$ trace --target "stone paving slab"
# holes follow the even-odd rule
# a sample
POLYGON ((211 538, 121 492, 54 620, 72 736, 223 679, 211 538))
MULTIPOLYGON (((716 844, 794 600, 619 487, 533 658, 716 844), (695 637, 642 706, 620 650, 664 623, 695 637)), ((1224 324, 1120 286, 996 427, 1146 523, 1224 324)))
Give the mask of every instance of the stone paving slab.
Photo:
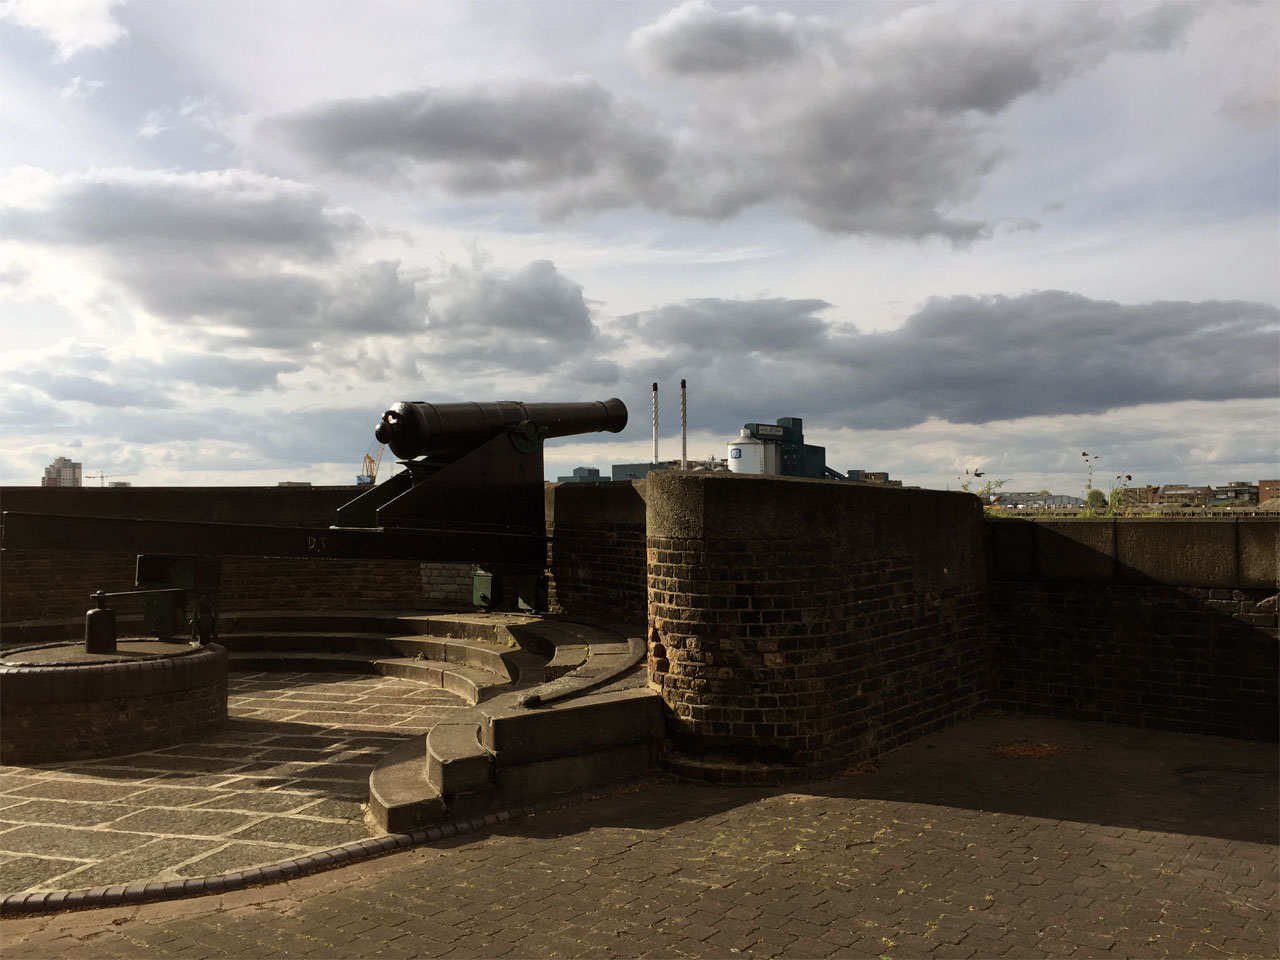
POLYGON ((51 957, 866 957, 870 958, 1105 957, 1275 957, 1280 939, 1280 879, 1277 868, 1277 767, 1275 746, 1057 721, 996 717, 963 724, 831 780, 782 789, 712 787, 655 779, 598 800, 283 884, 190 900, 0 920, 5 959, 51 957))
POLYGON ((406 738, 423 734, 433 723, 467 707, 466 701, 448 692, 405 679, 342 673, 233 673, 230 679, 228 727, 204 740, 126 756, 33 767, 0 766, 0 893, 73 889, 202 877, 300 857, 375 834, 363 821, 368 776, 377 760, 406 738), (404 705, 406 712, 390 715, 383 710, 389 697, 404 705))

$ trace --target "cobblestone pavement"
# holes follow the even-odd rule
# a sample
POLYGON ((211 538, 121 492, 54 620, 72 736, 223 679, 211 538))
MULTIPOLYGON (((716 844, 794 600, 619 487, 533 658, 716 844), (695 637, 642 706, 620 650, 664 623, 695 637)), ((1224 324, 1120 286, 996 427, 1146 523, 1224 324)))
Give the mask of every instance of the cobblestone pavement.
POLYGON ((70 889, 207 876, 302 856, 372 835, 363 818, 369 774, 375 762, 408 736, 424 733, 434 722, 467 705, 460 697, 410 680, 328 673, 236 673, 230 679, 228 724, 222 732, 202 741, 121 757, 37 767, 0 766, 0 893, 70 889))
POLYGON ((785 789, 735 789, 653 780, 577 806, 283 884, 193 900, 4 920, 0 925, 5 960, 34 957, 872 957, 1275 957, 1280 943, 1277 861, 1277 767, 1275 746, 1057 721, 994 716, 958 725, 845 776, 785 789))

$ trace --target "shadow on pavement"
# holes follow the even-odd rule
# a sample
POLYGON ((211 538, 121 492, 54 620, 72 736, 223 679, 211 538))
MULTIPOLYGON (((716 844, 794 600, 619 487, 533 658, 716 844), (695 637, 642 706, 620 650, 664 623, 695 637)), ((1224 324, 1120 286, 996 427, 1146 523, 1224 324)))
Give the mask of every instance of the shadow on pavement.
MULTIPOLYGON (((771 787, 734 787, 675 782, 660 791, 634 785, 630 798, 584 807, 580 830, 599 825, 657 829, 719 814, 773 795, 793 794, 901 802, 1269 844, 1280 844, 1280 765, 1274 745, 1101 724, 1011 715, 994 715, 964 722, 924 738, 872 763, 826 780, 771 787)), ((500 832, 547 838, 565 835, 565 818, 533 818, 499 828, 500 832)))

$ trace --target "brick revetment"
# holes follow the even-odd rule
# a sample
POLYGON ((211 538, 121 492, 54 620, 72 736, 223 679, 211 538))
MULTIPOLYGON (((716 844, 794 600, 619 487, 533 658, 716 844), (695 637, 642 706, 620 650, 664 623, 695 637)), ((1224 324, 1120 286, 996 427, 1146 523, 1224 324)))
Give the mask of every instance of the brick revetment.
POLYGON ((1277 640, 1277 573, 1280 521, 1258 518, 1230 519, 999 520, 989 523, 993 562, 991 636, 997 707, 1023 712, 1268 741, 1280 739, 1280 645, 1277 640))
POLYGON ((647 559, 649 574, 650 680, 672 709, 671 736, 677 751, 787 767, 802 775, 828 773, 968 716, 987 701, 987 665, 984 651, 985 591, 981 512, 976 500, 965 495, 778 479, 669 473, 649 475, 647 559))

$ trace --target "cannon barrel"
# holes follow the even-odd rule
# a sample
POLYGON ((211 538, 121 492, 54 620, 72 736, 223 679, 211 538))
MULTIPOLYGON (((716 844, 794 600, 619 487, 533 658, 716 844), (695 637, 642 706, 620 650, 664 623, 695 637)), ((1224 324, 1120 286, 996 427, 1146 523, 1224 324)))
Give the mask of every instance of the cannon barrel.
POLYGON ((411 459, 428 454, 449 455, 474 449, 510 427, 525 421, 534 423, 543 439, 602 431, 619 432, 626 426, 628 414, 624 403, 615 397, 605 401, 550 403, 522 403, 510 401, 434 404, 422 402, 398 402, 385 412, 375 430, 376 439, 389 446, 394 454, 401 459, 411 459))

